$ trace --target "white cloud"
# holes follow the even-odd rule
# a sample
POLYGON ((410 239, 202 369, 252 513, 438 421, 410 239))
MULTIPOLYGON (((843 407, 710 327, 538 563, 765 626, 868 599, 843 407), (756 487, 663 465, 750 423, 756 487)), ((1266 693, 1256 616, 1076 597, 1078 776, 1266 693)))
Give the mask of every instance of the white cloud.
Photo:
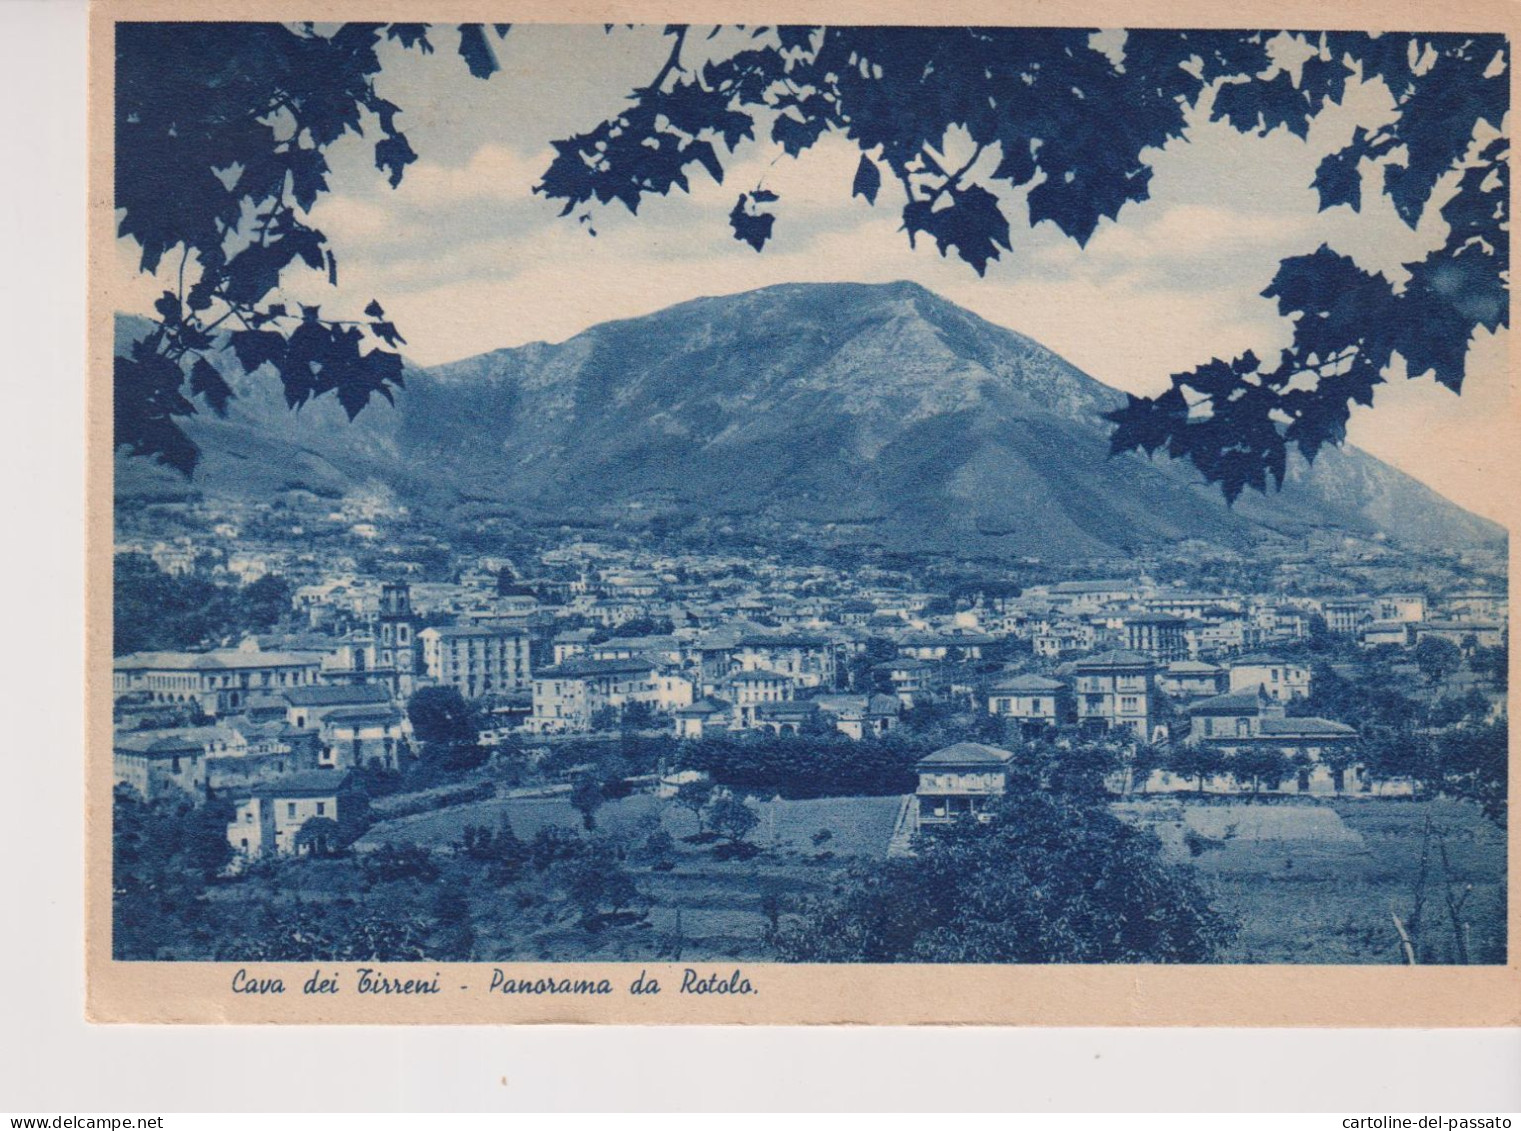
POLYGON ((331 194, 320 199, 310 215, 310 223, 329 236, 337 247, 361 249, 396 238, 397 216, 394 208, 373 200, 351 195, 331 194))
POLYGON ((1300 241, 1315 227, 1312 216, 1274 212, 1246 212, 1217 205, 1187 203, 1169 206, 1158 212, 1153 212, 1134 223, 1109 225, 1097 233, 1080 257, 1103 266, 1122 263, 1152 266, 1165 262, 1201 262, 1233 255, 1250 254, 1300 241))
POLYGON ((488 143, 477 149, 466 165, 452 166, 421 160, 408 167, 401 183, 395 191, 396 202, 401 206, 422 210, 465 201, 509 200, 526 198, 549 164, 553 154, 547 149, 528 155, 496 143, 488 143))

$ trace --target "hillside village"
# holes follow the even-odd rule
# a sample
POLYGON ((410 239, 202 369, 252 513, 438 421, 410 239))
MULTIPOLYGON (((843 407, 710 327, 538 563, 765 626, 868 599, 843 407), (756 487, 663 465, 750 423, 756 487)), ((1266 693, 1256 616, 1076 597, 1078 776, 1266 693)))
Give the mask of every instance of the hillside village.
POLYGON ((424 753, 415 725, 417 698, 451 688, 471 712, 470 761, 517 760, 520 789, 566 792, 584 770, 552 756, 569 741, 671 738, 657 760, 617 787, 667 792, 700 773, 682 754, 703 741, 766 734, 805 743, 827 734, 865 745, 914 734, 961 738, 916 759, 917 787, 905 800, 888 851, 904 852, 915 833, 983 808, 1024 746, 1098 742, 1115 753, 1104 779, 1112 793, 1409 795, 1413 776, 1378 760, 1380 720, 1336 713, 1316 674, 1350 687, 1374 679, 1422 708, 1397 726, 1429 736, 1503 718, 1507 602, 1500 586, 1421 585, 1397 552, 1366 543, 1329 555, 1283 552, 1253 591, 1190 582, 1176 562, 1139 562, 1130 572, 1019 584, 995 578, 936 590, 914 571, 869 565, 849 573, 772 556, 641 548, 638 539, 571 537, 530 557, 458 553, 421 538, 433 560, 407 561, 405 540, 389 535, 396 561, 361 563, 382 528, 406 529, 406 514, 380 499, 351 499, 324 514, 284 515, 283 537, 250 538, 249 525, 273 530, 270 510, 223 503, 188 517, 182 504, 164 510, 203 523, 209 537, 122 535, 117 552, 170 579, 205 574, 233 588, 278 579, 288 603, 262 631, 246 625, 190 648, 118 653, 114 666, 115 778, 145 800, 222 797, 238 811, 226 834, 239 859, 306 852, 354 840, 355 828, 339 829, 353 772, 399 774, 424 753), (325 550, 302 548, 303 535, 326 524, 325 550))

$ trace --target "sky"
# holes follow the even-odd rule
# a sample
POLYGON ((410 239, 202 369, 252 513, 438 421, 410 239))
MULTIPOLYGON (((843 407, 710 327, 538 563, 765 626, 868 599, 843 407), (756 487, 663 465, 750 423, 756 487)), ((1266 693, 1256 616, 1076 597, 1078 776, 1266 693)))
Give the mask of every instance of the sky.
MULTIPOLYGON (((1342 105, 1323 112, 1304 141, 1281 129, 1261 139, 1195 113, 1183 139, 1152 153, 1151 199, 1126 206, 1082 248, 1048 223, 1029 227, 1019 192, 1008 194, 1014 247, 981 278, 961 260, 942 258, 928 239, 912 250, 901 229, 896 185, 885 183, 874 207, 849 194, 859 152, 845 140, 828 138, 795 160, 768 142, 741 144, 719 185, 697 172, 690 193, 648 199, 634 218, 619 205, 593 208, 590 225, 559 215, 559 206, 531 193, 551 157, 550 141, 589 129, 616 111, 629 91, 656 73, 669 46, 657 29, 518 25, 496 48, 502 70, 485 82, 468 75, 451 29, 435 27, 433 56, 386 46, 377 91, 404 108, 398 122, 420 157, 394 192, 372 165, 373 138, 346 138, 330 150, 333 191, 318 200, 309 221, 329 235, 339 261, 339 288, 317 275, 286 280, 287 295, 351 317, 377 297, 405 337, 407 356, 423 366, 535 341, 559 342, 601 321, 643 315, 684 300, 786 282, 915 280, 989 320, 1032 337, 1103 382, 1142 395, 1164 391, 1170 374, 1250 350, 1269 358, 1291 341, 1292 326, 1261 293, 1285 256, 1311 252, 1323 242, 1390 277, 1443 241, 1446 227, 1434 207, 1412 232, 1380 193, 1366 191, 1361 214, 1341 206, 1320 214, 1311 182, 1320 157, 1348 143, 1354 127, 1387 120, 1393 107, 1382 86, 1352 84, 1342 105), (734 239, 726 219, 738 193, 762 186, 780 194, 773 239, 761 254, 734 239)), ((1477 513, 1500 519, 1511 505, 1494 490, 1513 428, 1505 336, 1480 333, 1471 346, 1462 397, 1427 379, 1394 378, 1379 389, 1374 409, 1356 409, 1348 438, 1477 513)), ((137 277, 126 305, 145 309, 162 285, 137 277)), ((136 255, 123 245, 120 263, 134 271, 136 255)), ((964 139, 946 139, 949 157, 964 139)), ((704 49, 722 53, 722 36, 704 49)))

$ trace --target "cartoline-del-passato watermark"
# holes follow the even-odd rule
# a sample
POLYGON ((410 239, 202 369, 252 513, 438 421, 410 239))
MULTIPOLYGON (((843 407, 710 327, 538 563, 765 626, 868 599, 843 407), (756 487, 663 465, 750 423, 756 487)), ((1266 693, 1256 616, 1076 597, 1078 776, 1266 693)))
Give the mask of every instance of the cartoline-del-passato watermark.
POLYGON ((1376 1116, 1351 1116, 1342 1118, 1342 1126, 1353 1131, 1476 1131, 1482 1129, 1507 1129, 1512 1128, 1512 1120, 1504 1116, 1485 1116, 1427 1115, 1417 1116, 1380 1115, 1376 1116))

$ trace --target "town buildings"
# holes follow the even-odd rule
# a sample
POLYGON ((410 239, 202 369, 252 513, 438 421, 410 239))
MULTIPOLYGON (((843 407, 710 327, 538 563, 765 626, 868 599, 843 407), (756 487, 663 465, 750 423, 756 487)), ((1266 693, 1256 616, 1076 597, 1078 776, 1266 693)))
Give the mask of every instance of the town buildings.
MULTIPOLYGON (((1095 563, 1085 572, 1045 563, 941 569, 881 558, 844 570, 773 553, 643 546, 614 532, 527 536, 510 551, 513 585, 497 583, 507 551, 475 555, 437 531, 399 539, 386 513, 349 510, 328 500, 278 520, 286 530, 321 531, 330 545, 256 544, 249 532, 278 521, 269 512, 202 515, 205 527, 233 532, 181 543, 168 531, 137 539, 181 576, 219 569, 224 584, 276 573, 292 582, 289 623, 206 642, 202 649, 118 656, 113 677, 118 726, 114 754, 118 781, 150 799, 245 793, 261 830, 250 842, 272 843, 276 788, 314 773, 320 793, 350 770, 404 768, 418 752, 407 717, 408 699, 422 687, 454 687, 479 711, 482 741, 502 757, 539 758, 562 735, 610 737, 624 731, 689 739, 763 731, 790 738, 833 733, 864 742, 935 727, 977 727, 976 734, 1078 742, 1077 727, 1113 746, 1200 742, 1286 751, 1315 767, 1349 762, 1347 720, 1297 718, 1324 654, 1340 669, 1362 665, 1401 679, 1421 639, 1447 639, 1466 652, 1506 645, 1506 604, 1498 581, 1436 582, 1382 554, 1290 555, 1262 567, 1208 576, 1189 562, 1164 562, 1164 582, 1149 561, 1095 563), (206 544, 236 546, 211 568, 206 544), (355 536, 352 527, 368 524, 378 537, 355 536)), ((1479 688, 1503 713, 1505 697, 1489 680, 1479 688)), ((930 823, 961 805, 933 802, 930 823)), ((1465 692, 1479 676, 1465 669, 1457 686, 1465 692)))
POLYGON ((1255 654, 1230 661, 1228 691, 1233 692, 1260 690, 1272 701, 1285 701, 1308 697, 1311 692, 1311 669, 1307 663, 1287 660, 1273 655, 1255 654))
POLYGON ((1375 619, 1373 602, 1366 598, 1332 599, 1322 602, 1321 609, 1328 631, 1333 634, 1347 636, 1356 635, 1364 625, 1375 619))
POLYGON ((836 681, 835 648, 827 638, 816 636, 796 634, 771 636, 749 635, 739 640, 733 651, 733 661, 741 672, 762 671, 784 676, 796 687, 833 689, 836 681))
POLYGON ((387 582, 382 584, 379 608, 376 620, 376 632, 378 648, 377 663, 381 670, 394 672, 394 687, 397 694, 407 696, 415 687, 415 676, 417 670, 415 620, 411 606, 409 585, 398 582, 387 582))
POLYGON ((813 700, 826 718, 832 722, 836 730, 850 738, 858 740, 887 735, 898 725, 902 707, 896 696, 874 693, 869 695, 823 695, 813 700))
POLYGON ((1176 699, 1184 701, 1219 694, 1228 687, 1228 673, 1215 664, 1193 660, 1184 660, 1171 663, 1158 674, 1158 685, 1163 692, 1176 699))
POLYGON ((132 732, 117 735, 113 744, 113 776, 115 785, 129 787, 141 800, 152 801, 168 798, 196 801, 204 800, 207 792, 207 761, 209 751, 232 741, 218 728, 193 728, 185 730, 166 732, 132 732))
POLYGON ((737 725, 745 728, 755 724, 757 708, 763 705, 783 703, 793 698, 796 685, 790 677, 766 669, 752 669, 737 672, 730 677, 722 689, 723 697, 734 704, 737 725))
POLYGON ((1114 730, 1126 732, 1137 741, 1148 742, 1152 740, 1152 682, 1156 667, 1147 656, 1124 650, 1113 650, 1073 663, 1072 668, 1075 684, 1078 724, 1090 730, 1103 731, 1114 730))
POLYGON ((657 664, 647 659, 598 660, 575 658, 538 672, 532 679, 533 709, 527 725, 530 731, 541 734, 587 732, 601 713, 612 710, 620 717, 624 708, 637 704, 651 706, 658 697, 657 664))
POLYGON ((727 733, 735 721, 733 705, 719 700, 705 698, 685 707, 678 708, 672 712, 676 738, 698 739, 719 733, 727 733))
POLYGON ((1370 649, 1386 647, 1405 648, 1411 643, 1411 625, 1406 620, 1368 622, 1361 630, 1359 641, 1362 647, 1370 649))
POLYGON ((1432 620, 1413 626, 1414 643, 1418 646, 1422 640, 1429 638, 1443 639, 1464 649, 1472 647, 1500 647, 1504 645, 1506 635, 1504 626, 1497 621, 1455 620, 1432 620))
POLYGON ((1359 735, 1354 727, 1323 718, 1291 716, 1284 711, 1287 698, 1274 700, 1261 687, 1248 691, 1236 691, 1189 705, 1190 728, 1185 740, 1190 743, 1207 743, 1231 755, 1252 750, 1270 750, 1282 755, 1291 771, 1296 790, 1309 792, 1341 790, 1349 784, 1345 776, 1353 767, 1359 735))
POLYGON ((346 787, 346 776, 335 772, 317 771, 291 776, 274 783, 256 787, 233 796, 234 818, 227 828, 228 841, 241 858, 251 860, 266 855, 292 855, 329 851, 338 846, 340 807, 346 787))
POLYGON ((119 657, 113 662, 113 693, 118 696, 140 694, 153 703, 194 705, 209 719, 245 708, 250 697, 259 692, 273 692, 316 684, 323 660, 319 654, 264 652, 251 640, 244 647, 203 652, 147 652, 119 657))
POLYGON ((934 663, 916 659, 899 659, 878 665, 874 670, 886 679, 893 692, 904 707, 913 707, 916 703, 933 698, 935 678, 939 669, 934 663))
POLYGON ((950 824, 964 818, 986 820, 989 809, 1007 790, 1010 769, 1016 754, 1006 749, 979 743, 959 742, 936 751, 920 760, 915 767, 918 778, 914 799, 917 825, 921 827, 950 824))
POLYGON ((988 709, 991 714, 1014 721, 1028 734, 1056 727, 1073 719, 1072 696, 1067 684, 1063 681, 1031 674, 1027 674, 994 682, 988 694, 988 709))
POLYGON ((417 634, 422 646, 424 670, 428 678, 438 683, 454 686, 467 700, 528 689, 531 676, 528 635, 520 630, 457 625, 426 628, 417 634))
POLYGON ((390 703, 336 707, 326 712, 322 720, 320 767, 344 769, 375 768, 395 771, 400 768, 402 758, 410 753, 409 739, 412 732, 405 715, 390 703))
POLYGON ((329 713, 340 708, 387 706, 394 701, 386 687, 378 685, 325 684, 298 688, 288 691, 281 697, 285 706, 284 719, 289 726, 298 730, 319 729, 329 713))
POLYGON ((1156 661, 1166 662, 1185 658, 1191 653, 1185 632, 1186 622, 1181 618, 1165 613, 1141 613, 1126 615, 1121 618, 1121 642, 1124 649, 1144 655, 1156 661))

